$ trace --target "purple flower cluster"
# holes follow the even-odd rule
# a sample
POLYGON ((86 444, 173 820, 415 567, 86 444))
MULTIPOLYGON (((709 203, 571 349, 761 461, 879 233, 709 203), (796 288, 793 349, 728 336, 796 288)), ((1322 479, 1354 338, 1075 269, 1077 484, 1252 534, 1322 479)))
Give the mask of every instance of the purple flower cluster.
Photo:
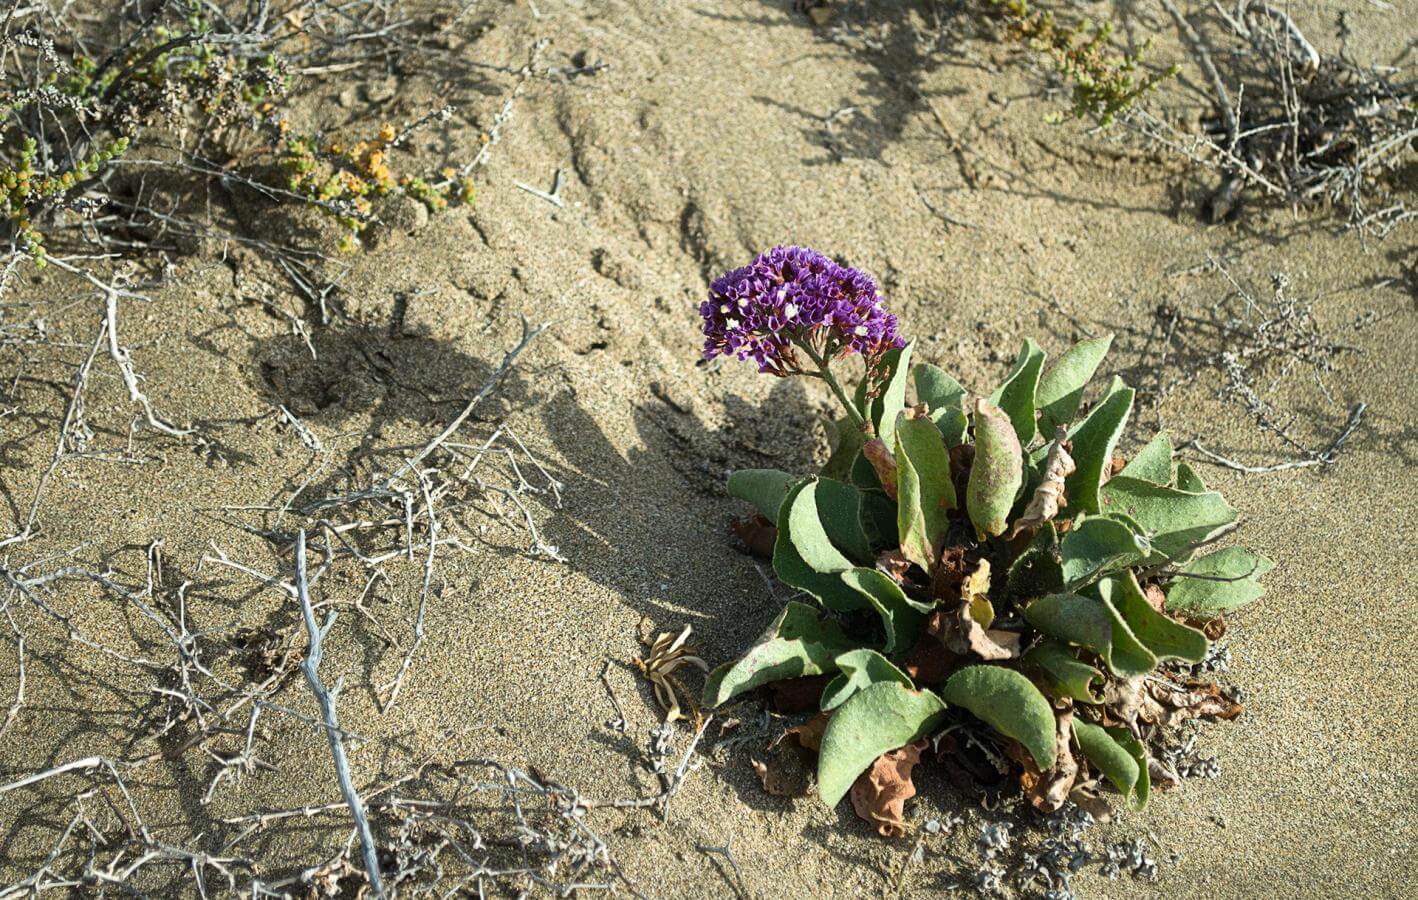
POLYGON ((825 359, 856 351, 871 360, 887 349, 905 345, 897 333, 897 317, 886 311, 873 278, 856 269, 839 265, 821 253, 807 248, 780 246, 758 256, 750 265, 728 272, 712 282, 709 299, 701 303, 706 360, 725 355, 756 362, 761 372, 784 375, 800 371, 794 350, 796 344, 806 344, 825 359))

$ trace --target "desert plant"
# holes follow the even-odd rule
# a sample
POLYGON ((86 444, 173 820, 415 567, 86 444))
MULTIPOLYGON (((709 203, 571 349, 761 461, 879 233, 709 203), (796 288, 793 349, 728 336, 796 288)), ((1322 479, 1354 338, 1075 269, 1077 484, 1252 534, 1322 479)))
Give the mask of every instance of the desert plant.
POLYGON ((1235 524, 1235 511, 1186 463, 1173 463, 1170 440, 1161 433, 1125 463, 1114 453, 1130 414, 1134 392, 1118 378, 1080 415, 1085 388, 1109 349, 1111 337, 1080 341, 1047 368, 1045 352, 1026 339, 1006 380, 986 397, 976 397, 902 341, 870 278, 807 249, 777 248, 715 282, 703 307, 707 355, 754 359, 767 374, 820 377, 845 406, 836 448, 820 472, 805 476, 760 469, 733 472, 727 490, 759 511, 752 528, 782 582, 811 596, 817 605, 791 601, 744 657, 711 672, 704 689, 704 705, 714 708, 764 684, 816 675, 821 684, 817 792, 831 806, 851 790, 856 809, 888 833, 900 828, 899 813, 883 812, 882 771, 905 768, 905 781, 926 737, 960 729, 978 730, 1002 752, 1038 809, 1055 810, 1096 771, 1139 809, 1150 794, 1148 738, 1194 715, 1232 716, 1241 709, 1214 686, 1199 683, 1165 662, 1200 663, 1209 650, 1201 625, 1257 597, 1268 561, 1239 547, 1209 548, 1235 524), (866 375, 850 399, 830 366, 853 352, 866 358, 866 375))

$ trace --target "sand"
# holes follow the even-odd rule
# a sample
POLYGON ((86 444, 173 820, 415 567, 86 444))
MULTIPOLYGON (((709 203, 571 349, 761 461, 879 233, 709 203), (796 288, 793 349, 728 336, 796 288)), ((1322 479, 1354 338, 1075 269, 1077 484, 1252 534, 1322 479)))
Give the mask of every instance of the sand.
MULTIPOLYGON (((605 659, 638 743, 658 716, 631 666, 639 630, 693 628, 701 653, 714 664, 734 656, 781 606, 751 560, 732 549, 724 524, 736 508, 719 487, 728 469, 756 465, 804 468, 822 456, 830 397, 816 387, 757 376, 748 365, 700 363, 696 306, 710 276, 779 241, 813 245, 875 274, 922 355, 979 389, 996 381, 1026 334, 1055 352, 1082 335, 1119 332, 1112 371, 1146 373, 1143 336, 1159 302, 1203 310, 1229 289, 1219 274, 1192 270, 1213 256, 1251 285, 1284 271, 1335 336, 1356 347, 1329 378, 1330 401, 1302 380, 1282 383, 1277 402, 1302 413, 1297 433, 1321 445, 1358 400, 1370 404, 1364 423, 1333 467, 1262 475, 1203 469, 1242 513, 1244 542, 1276 561, 1264 600, 1232 621, 1233 679, 1249 693, 1245 716, 1204 736, 1222 771, 1120 818, 1118 833, 1155 835, 1161 883, 1079 878, 1083 896, 1404 896, 1413 892, 1418 745, 1418 586, 1412 576, 1417 406, 1409 362, 1418 351, 1414 298, 1401 273, 1416 252, 1412 228, 1368 244, 1321 214, 1251 209, 1234 225, 1203 226, 1195 211, 1210 182, 1177 161, 1041 118, 1056 106, 1007 49, 973 40, 928 58, 907 32, 916 15, 889 4, 884 49, 850 49, 825 39, 783 3, 544 2, 482 10, 469 56, 515 68, 538 37, 551 37, 546 63, 607 63, 593 74, 530 81, 482 177, 476 207, 439 214, 415 237, 396 235, 352 260, 340 291, 348 316, 314 333, 315 363, 282 319, 250 301, 262 280, 288 309, 299 299, 253 263, 184 259, 177 279, 125 310, 124 335, 156 406, 172 421, 199 423, 206 442, 137 434, 139 465, 70 458, 45 492, 41 538, 9 551, 12 568, 84 545, 83 556, 141 576, 145 547, 160 539, 166 567, 194 580, 194 616, 211 629, 292 614, 284 596, 199 562, 212 545, 268 573, 286 564, 227 507, 278 503, 312 473, 312 454, 273 409, 284 403, 318 436, 336 468, 358 447, 419 444, 450 419, 517 337, 518 316, 551 323, 468 434, 505 419, 564 486, 564 504, 535 503, 537 523, 567 562, 529 557, 521 531, 495 522, 470 553, 444 556, 424 642, 397 704, 382 714, 372 700, 399 660, 347 619, 329 637, 324 674, 344 677, 343 724, 374 740, 351 754, 357 773, 374 777, 392 744, 406 759, 488 757, 536 769, 591 796, 620 796, 644 781, 598 677, 605 659), (560 208, 516 185, 548 189, 563 171, 560 208)), ((765 898, 880 894, 907 847, 878 839, 846 809, 764 796, 742 750, 690 777, 665 823, 646 813, 597 813, 624 872, 650 897, 727 897, 726 875, 697 846, 730 844, 749 891, 765 898)), ((121 753, 123 727, 143 711, 145 682, 97 656, 69 649, 30 616, 32 650, 56 661, 30 665, 27 705, 0 751, 0 781, 93 752, 121 753)), ((212 818, 337 799, 321 734, 281 723, 267 753, 279 774, 256 774, 198 803, 212 771, 201 757, 147 770, 141 802, 174 833, 202 833, 212 818)), ((58 342, 25 365, 5 428, 4 484, 13 508, 26 502, 48 458, 71 372, 92 339, 96 310, 75 283, 54 278, 25 288, 58 342)), ((1172 434, 1254 462, 1278 459, 1282 450, 1204 377, 1160 410, 1172 434)), ((1346 1, 1298 16, 1326 50, 1335 8, 1350 12, 1355 52, 1388 63, 1399 56, 1404 10, 1346 1)), ((103 448, 123 448, 132 411, 112 370, 105 370, 86 411, 103 448)), ((0 812, 0 881, 26 853, 25 833, 58 790, 27 792, 0 812)), ((96 590, 79 586, 61 596, 82 627, 121 643, 134 625, 96 590)), ((377 592, 384 624, 407 634, 422 570, 406 563, 377 592)), ((939 775, 924 775, 908 816, 918 822, 967 807, 939 775)), ((486 127, 510 81, 442 85, 486 127)), ((913 897, 944 893, 959 864, 931 855, 906 884, 913 897)), ((359 597, 364 580, 349 576, 321 588, 335 601, 359 597)), ((1150 434, 1152 414, 1135 418, 1126 442, 1135 448, 1150 434)), ((332 846, 348 833, 334 821, 306 837, 332 846)), ((0 656, 0 698, 14 690, 10 649, 0 656)), ((1188 103, 1193 81, 1171 86, 1161 102, 1188 103)), ((283 702, 314 710, 298 683, 283 702)), ((1152 19, 1127 20, 1123 33, 1148 34, 1152 19)))

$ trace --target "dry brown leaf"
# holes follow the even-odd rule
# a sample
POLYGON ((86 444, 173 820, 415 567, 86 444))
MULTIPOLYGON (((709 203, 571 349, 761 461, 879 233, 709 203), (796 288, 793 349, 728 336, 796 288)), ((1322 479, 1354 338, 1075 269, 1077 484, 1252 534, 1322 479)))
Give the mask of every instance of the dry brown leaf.
POLYGON ((911 778, 913 768, 919 763, 921 754, 929 744, 925 739, 881 755, 855 782, 849 792, 853 807, 859 817, 875 826, 882 837, 899 837, 905 835, 904 804, 917 793, 911 778))
POLYGON ((1148 583, 1144 590, 1145 597, 1154 610, 1162 614, 1166 615, 1166 595, 1162 588, 1156 583, 1148 583))
POLYGON ((932 595, 937 598, 952 599, 958 596, 965 578, 969 571, 968 549, 963 544, 943 547, 933 575, 932 586, 932 595))
POLYGON ((778 740, 782 741, 791 736, 801 747, 815 753, 820 750, 821 742, 830 718, 827 713, 819 713, 805 722, 787 729, 778 740))
POLYGON ((1037 529, 1044 523, 1054 518, 1063 504, 1065 479, 1076 471, 1076 464, 1070 454, 1069 442, 1065 439, 1066 429, 1060 426, 1057 430, 1045 460, 1041 482, 1036 489, 1028 504, 1006 539, 1012 540, 1023 532, 1037 529))
POLYGON ((1070 796, 1080 770, 1079 764, 1072 752, 1072 710, 1065 710, 1057 714, 1056 737, 1058 750, 1054 766, 1045 772, 1039 769, 1031 754, 1016 742, 1011 742, 1008 748, 1012 757, 1021 764, 1020 784, 1033 806, 1042 813, 1051 813, 1059 809, 1070 796))
POLYGON ((1154 756, 1150 756, 1148 764, 1151 789, 1163 791, 1171 790, 1180 786, 1181 778, 1172 764, 1163 761, 1154 756))
POLYGON ((764 516, 756 514, 752 516, 736 518, 730 522, 730 528, 734 536, 738 539, 749 554, 765 559, 772 560, 778 529, 764 516))
POLYGON ((1183 686, 1176 686, 1151 680, 1147 685, 1147 696, 1154 702, 1142 710, 1140 717, 1150 723, 1165 726, 1170 726, 1192 718, 1207 718, 1231 721, 1244 711, 1244 706, 1227 696, 1215 682, 1190 681, 1183 686))
POLYGON ((899 584, 904 584, 909 570, 912 564, 899 550, 882 551, 877 557, 876 568, 890 577, 899 584))
POLYGON ((862 450, 864 455, 875 471, 887 496, 893 499, 897 499, 897 463, 891 451, 880 438, 873 438, 864 443, 862 450))
POLYGON ((946 648, 959 655, 973 654, 985 660, 1001 660, 1018 657, 1020 650, 1020 634, 1011 631, 987 629, 995 616, 988 597, 990 569, 988 560, 981 559, 973 573, 963 580, 957 606, 942 616, 933 615, 927 624, 927 633, 936 636, 946 648))

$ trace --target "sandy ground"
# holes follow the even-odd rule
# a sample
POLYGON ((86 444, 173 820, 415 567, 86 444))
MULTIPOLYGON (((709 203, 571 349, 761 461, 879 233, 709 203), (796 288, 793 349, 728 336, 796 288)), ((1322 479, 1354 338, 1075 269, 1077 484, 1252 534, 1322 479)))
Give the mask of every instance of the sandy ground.
MULTIPOLYGON (((418 444, 450 418, 516 337, 518 315, 551 323, 470 433, 505 418, 566 487, 563 507, 537 506, 537 521, 568 562, 530 559, 519 530, 495 524, 469 554, 445 556, 423 646, 397 705, 381 714, 371 699, 399 662, 359 626, 337 627, 326 649, 326 678, 345 676, 344 725, 377 740, 352 756, 358 773, 377 774, 393 745, 407 758, 485 756, 535 768, 592 796, 625 794, 639 779, 630 741, 603 726, 613 713, 598 675, 605 659, 638 741, 657 714, 630 666, 642 621, 661 631, 692 623, 704 657, 723 662, 751 640, 781 605, 752 563, 726 539, 722 474, 742 465, 805 466, 823 451, 824 392, 755 375, 747 365, 700 363, 696 305, 710 276, 779 241, 813 245, 874 273, 924 355, 979 388, 999 377, 1024 334, 1056 351, 1082 335, 1119 331, 1113 370, 1144 376, 1152 363, 1143 341, 1158 302, 1203 310, 1229 289, 1221 275, 1197 269, 1211 255, 1262 291, 1271 272, 1286 272, 1335 337, 1355 346, 1329 380, 1330 401, 1303 380, 1282 385, 1280 402, 1302 414, 1297 432, 1321 444, 1361 399, 1370 413, 1335 467, 1257 476, 1205 470, 1244 515, 1244 541, 1276 562, 1265 600, 1232 623, 1233 678, 1250 694, 1247 715, 1204 736, 1222 774, 1157 799, 1145 814, 1122 816, 1121 833, 1155 835, 1161 884, 1079 878, 1084 896, 1409 896, 1414 888, 1418 741, 1418 586, 1412 573, 1418 415, 1410 362, 1418 350, 1414 297, 1400 272, 1416 251, 1412 229, 1368 245, 1324 218, 1250 210, 1238 224, 1207 228, 1194 213, 1208 182, 1169 160, 1041 119, 1054 105, 1004 48, 972 41, 929 56, 906 33, 912 14, 886 4, 894 30, 881 50, 852 50, 824 39, 782 3, 539 2, 483 11, 469 54, 515 68, 537 37, 552 37, 548 61, 609 64, 594 75, 531 81, 505 129, 472 210, 454 210, 355 259, 341 290, 348 317, 314 333, 317 362, 223 262, 188 262, 179 282, 125 312, 125 336, 157 407, 175 421, 201 423, 205 444, 138 433, 139 466, 96 459, 67 460, 45 493, 42 538, 10 551, 11 567, 70 550, 139 573, 148 543, 163 540, 165 566, 193 577, 210 544, 267 572, 283 562, 226 507, 278 503, 301 482, 331 477, 272 409, 284 403, 320 438, 335 469, 359 446, 418 444), (517 187, 517 181, 546 190, 563 170, 562 208, 517 187)), ((875 838, 849 811, 764 796, 742 750, 692 776, 663 824, 647 814, 603 813, 600 822, 629 878, 652 897, 728 896, 724 872, 695 847, 730 843, 748 888, 758 897, 877 895, 906 849, 875 838)), ((36 633, 27 705, 0 751, 0 780, 92 752, 120 752, 123 725, 142 712, 121 669, 36 633)), ((212 817, 337 798, 320 734, 282 725, 267 758, 281 769, 223 789, 209 806, 198 802, 211 773, 201 758, 148 771, 142 799, 168 827, 197 834, 212 817)), ((95 310, 77 285, 55 279, 31 287, 61 346, 23 371, 4 434, 5 493, 21 507, 48 458, 70 371, 92 339, 95 310)), ((1278 448, 1203 378, 1160 410, 1173 433, 1254 462, 1278 459, 1278 448)), ((204 568, 195 614, 207 628, 256 622, 290 607, 280 594, 204 568)), ((1304 5, 1300 17, 1327 48, 1335 9, 1349 10, 1361 54, 1397 61, 1406 12, 1352 2, 1304 5)), ((132 412, 112 371, 104 372, 87 411, 103 447, 123 448, 132 412)), ((61 597, 83 627, 120 642, 134 624, 82 587, 61 597)), ((383 622, 406 632, 421 567, 395 567, 378 594, 383 622)), ((40 791, 0 810, 0 860, 23 859, 25 811, 40 791)), ((942 777, 922 775, 915 821, 965 808, 942 777)), ((932 855, 906 885, 916 897, 943 892, 959 865, 932 855)), ((456 85, 487 122, 498 96, 456 85)), ((356 577, 323 585, 331 599, 356 597, 365 584, 356 577)), ((10 650, 0 658, 0 697, 15 688, 10 650)), ((1123 32, 1145 36, 1160 20, 1130 17, 1123 32)), ((1152 414, 1134 420, 1130 445, 1143 441, 1152 414)), ((1180 105, 1195 85, 1182 83, 1168 93, 1180 105)), ((344 830, 301 832, 337 842, 344 830)), ((314 708, 297 689, 287 702, 314 708)))

